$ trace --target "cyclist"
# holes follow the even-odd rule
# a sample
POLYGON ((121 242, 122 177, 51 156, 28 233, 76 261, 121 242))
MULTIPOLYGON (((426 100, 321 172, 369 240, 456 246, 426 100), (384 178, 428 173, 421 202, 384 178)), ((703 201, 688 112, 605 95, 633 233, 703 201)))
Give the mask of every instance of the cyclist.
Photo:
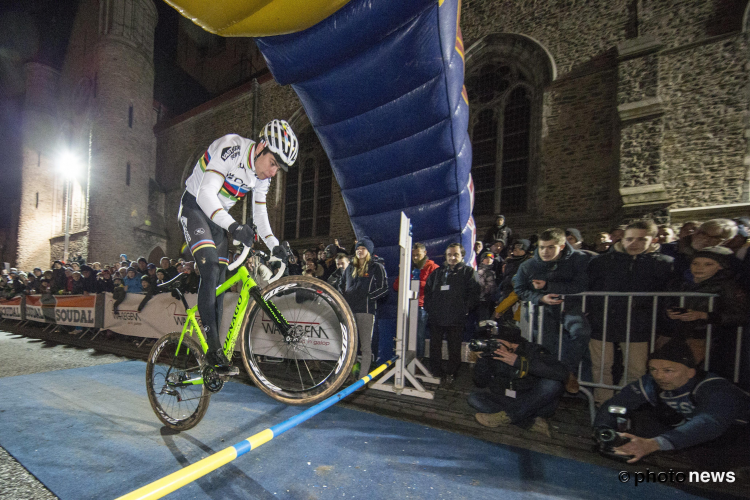
POLYGON ((253 219, 260 237, 275 257, 281 257, 285 255, 271 229, 266 208, 266 197, 271 181, 281 167, 286 173, 295 162, 298 152, 298 141, 287 121, 274 119, 266 125, 260 134, 258 142, 231 133, 214 141, 197 162, 191 175, 186 181, 186 189, 181 199, 179 217, 187 244, 194 257, 200 273, 200 282, 198 294, 198 308, 209 349, 205 360, 221 375, 236 375, 239 371, 223 353, 218 333, 222 312, 222 297, 215 294, 216 287, 224 281, 229 261, 227 257, 228 242, 224 229, 236 240, 249 247, 254 241, 256 228, 250 224, 239 224, 228 212, 233 205, 252 190, 253 219))

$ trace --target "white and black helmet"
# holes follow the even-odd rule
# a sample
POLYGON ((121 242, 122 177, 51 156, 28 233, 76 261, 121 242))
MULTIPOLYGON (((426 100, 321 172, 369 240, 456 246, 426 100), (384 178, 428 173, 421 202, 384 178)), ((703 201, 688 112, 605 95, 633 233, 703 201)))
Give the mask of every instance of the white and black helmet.
POLYGON ((298 153, 298 141, 290 125, 284 120, 275 119, 265 125, 259 136, 260 140, 265 141, 269 149, 283 162, 280 166, 284 171, 288 171, 288 166, 292 166, 296 160, 298 153))

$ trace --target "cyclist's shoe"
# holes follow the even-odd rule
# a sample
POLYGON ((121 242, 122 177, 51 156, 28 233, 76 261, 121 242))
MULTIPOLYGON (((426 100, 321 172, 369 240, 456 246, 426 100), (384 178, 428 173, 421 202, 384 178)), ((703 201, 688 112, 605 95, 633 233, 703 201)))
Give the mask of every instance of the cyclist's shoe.
POLYGON ((239 369, 231 364, 231 361, 226 357, 221 349, 217 349, 219 350, 207 352, 206 359, 207 364, 212 367, 217 374, 227 376, 234 376, 239 374, 239 369))

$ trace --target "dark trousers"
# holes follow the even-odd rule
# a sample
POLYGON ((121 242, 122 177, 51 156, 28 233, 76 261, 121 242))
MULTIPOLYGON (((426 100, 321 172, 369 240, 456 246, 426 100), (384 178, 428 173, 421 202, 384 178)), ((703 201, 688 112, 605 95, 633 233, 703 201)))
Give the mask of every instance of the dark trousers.
POLYGON ((496 413, 503 410, 511 418, 511 422, 522 427, 530 427, 533 423, 533 419, 538 416, 547 418, 553 415, 558 405, 560 397, 564 391, 564 386, 562 382, 549 379, 541 379, 530 389, 517 393, 515 398, 487 391, 471 393, 468 399, 468 404, 481 413, 496 413))
POLYGON ((464 325, 441 326, 428 322, 430 329, 430 365, 432 373, 435 377, 439 377, 444 374, 451 375, 455 375, 459 368, 461 363, 461 352, 462 338, 464 330, 464 325), (448 362, 445 370, 443 370, 442 355, 442 345, 443 339, 447 340, 448 346, 448 362))

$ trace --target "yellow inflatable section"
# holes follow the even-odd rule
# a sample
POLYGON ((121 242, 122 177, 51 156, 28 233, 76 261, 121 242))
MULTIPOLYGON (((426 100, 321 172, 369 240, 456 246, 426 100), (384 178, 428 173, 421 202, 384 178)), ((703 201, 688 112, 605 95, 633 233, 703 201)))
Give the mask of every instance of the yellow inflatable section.
POLYGON ((164 0, 183 15, 207 31, 224 37, 241 36, 255 37, 287 34, 304 30, 316 24, 334 13, 346 4, 350 0, 164 0))

